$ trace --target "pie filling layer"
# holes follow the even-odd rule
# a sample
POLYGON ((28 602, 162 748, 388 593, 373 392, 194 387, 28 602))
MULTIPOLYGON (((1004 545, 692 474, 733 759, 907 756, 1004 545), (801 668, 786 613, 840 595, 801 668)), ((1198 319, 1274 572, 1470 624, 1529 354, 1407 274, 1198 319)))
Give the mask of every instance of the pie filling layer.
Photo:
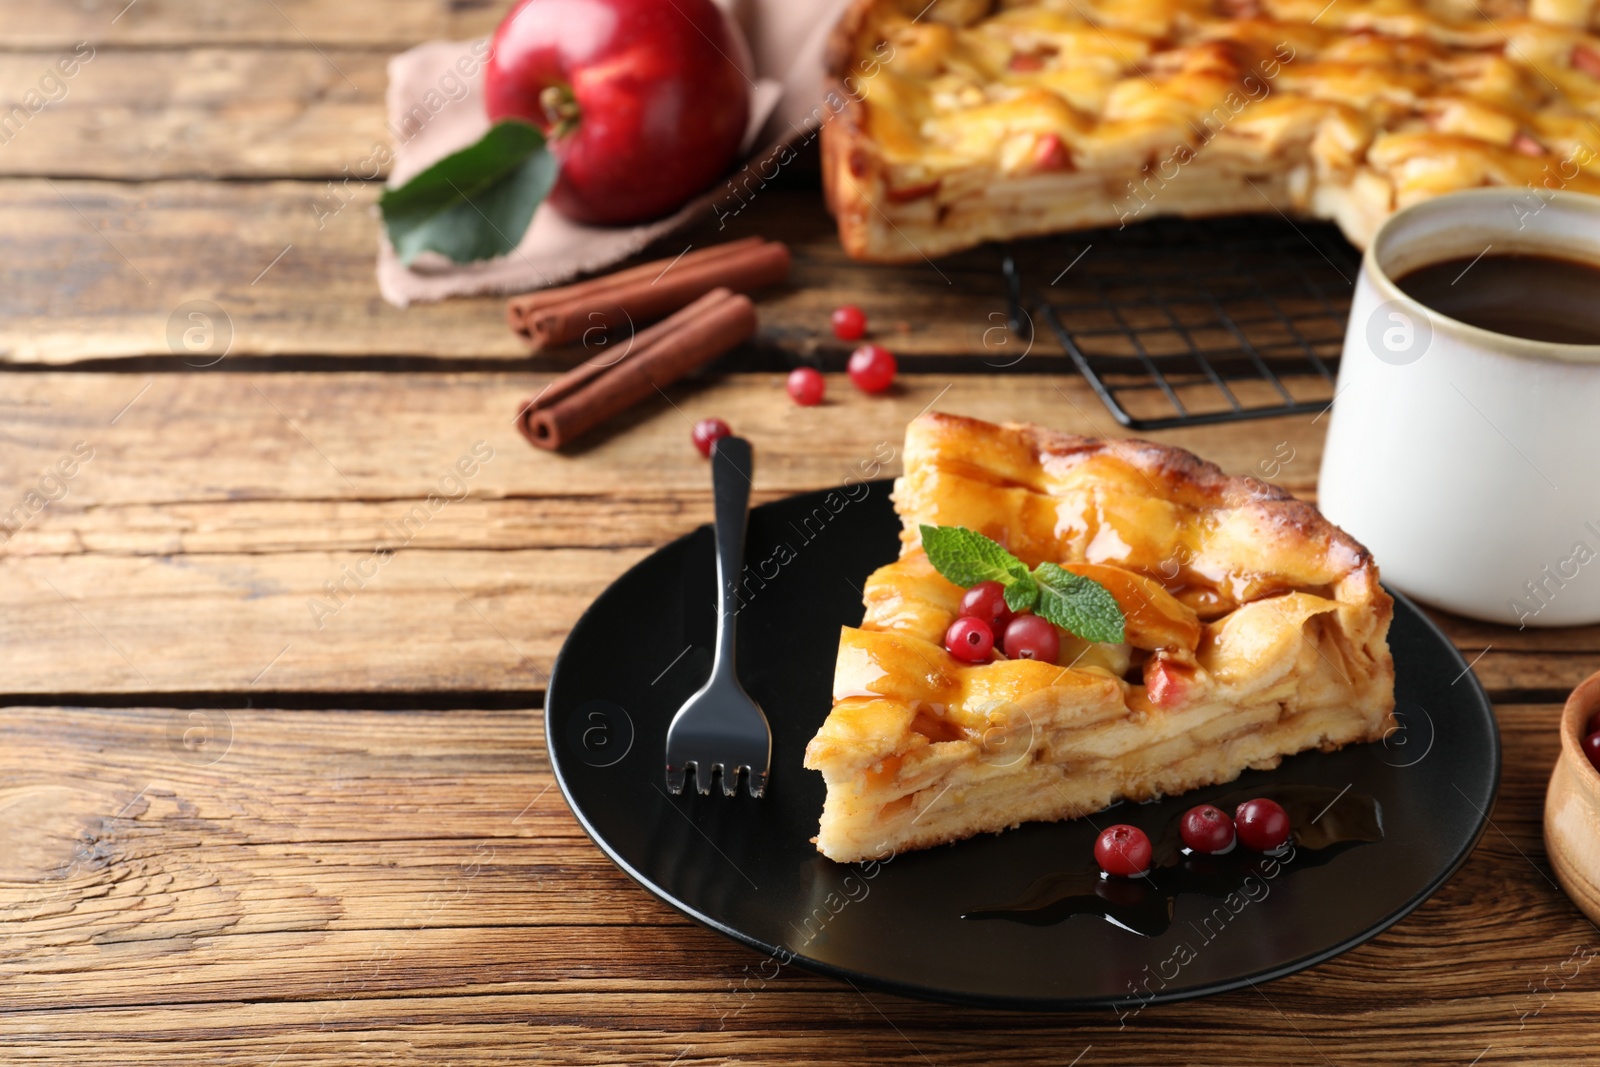
POLYGON ((916 259, 997 238, 1127 223, 1162 215, 1196 216, 1276 210, 1335 221, 1360 246, 1393 210, 1443 192, 1490 184, 1527 191, 1522 211, 1535 212, 1554 189, 1600 193, 1600 157, 1593 131, 1600 114, 1600 48, 1593 0, 1339 0, 1021 0, 858 0, 835 32, 830 58, 837 113, 823 128, 825 182, 847 251, 868 259, 916 259))
POLYGON ((806 767, 823 772, 828 790, 816 844, 823 854, 845 863, 1037 822, 1091 814, 1121 799, 1145 800, 1231 780, 1246 769, 1274 767, 1285 754, 1381 738, 1392 723, 1393 668, 1385 638, 1393 607, 1365 550, 1304 504, 1263 483, 1229 477, 1180 450, 1133 441, 1102 442, 1020 425, 998 426, 933 412, 912 423, 894 501, 904 523, 902 555, 868 579, 863 624, 841 630, 832 710, 806 751, 806 767), (1067 635, 1055 664, 1023 659, 966 664, 944 650, 943 634, 957 613, 962 590, 933 570, 919 543, 921 523, 967 526, 994 538, 1031 566, 1048 559, 1102 583, 1115 597, 1126 618, 1124 645, 1093 644, 1067 635))

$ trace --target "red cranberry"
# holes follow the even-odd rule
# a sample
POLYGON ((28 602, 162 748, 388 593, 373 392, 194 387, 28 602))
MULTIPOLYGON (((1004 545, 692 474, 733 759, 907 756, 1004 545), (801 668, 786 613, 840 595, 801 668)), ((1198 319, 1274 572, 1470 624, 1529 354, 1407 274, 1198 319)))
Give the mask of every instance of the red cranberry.
POLYGON ((1102 870, 1111 875, 1130 877, 1142 874, 1149 868, 1152 856, 1152 845, 1146 834, 1136 827, 1126 824, 1118 824, 1105 829, 1097 838, 1094 848, 1095 858, 1102 870))
POLYGON ((799 367, 790 372, 786 383, 788 393, 795 402, 802 406, 813 406, 821 402, 824 396, 825 384, 824 378, 816 369, 808 367, 799 367))
POLYGON ((1039 170, 1064 170, 1070 165, 1070 155, 1058 134, 1052 132, 1045 135, 1037 142, 1033 154, 1033 161, 1039 170))
POLYGON ((1596 770, 1600 772, 1600 730, 1586 736, 1580 743, 1580 747, 1596 770))
POLYGON ((1003 633, 1013 616, 1004 599, 1004 587, 998 581, 984 581, 971 586, 962 597, 958 615, 978 618, 989 624, 994 633, 1003 633))
POLYGON ((865 335, 867 324, 867 316, 858 306, 846 305, 833 310, 831 317, 832 331, 839 340, 851 341, 860 339, 865 335))
POLYGON ((726 421, 719 418, 708 418, 695 423, 692 432, 693 442, 702 455, 709 458, 715 441, 732 433, 726 421))
POLYGON ((1190 808, 1181 819, 1180 831, 1184 845, 1196 852, 1214 854, 1225 852, 1232 847, 1235 841, 1235 829, 1233 821, 1224 811, 1213 805, 1206 804, 1190 808))
POLYGON ((897 372, 896 358, 887 349, 875 344, 869 344, 857 348, 850 357, 848 363, 848 372, 855 385, 865 392, 872 394, 883 392, 892 384, 897 372))
POLYGON ((992 628, 981 619, 968 616, 962 616, 953 621, 945 634, 945 646, 950 653, 959 659, 974 663, 986 662, 991 658, 994 637, 992 628))
POLYGON ((1024 614, 1013 619, 1005 629, 1002 644, 1005 655, 1011 659, 1031 659, 1049 663, 1055 663, 1060 649, 1059 634, 1053 624, 1038 615, 1024 614))
POLYGON ((1583 733, 1586 736, 1600 731, 1600 710, 1596 710, 1589 719, 1583 733))
POLYGON ((1281 805, 1269 799, 1257 798, 1245 802, 1236 809, 1234 820, 1239 841, 1248 848, 1260 852, 1271 852, 1289 840, 1291 828, 1289 816, 1281 805))

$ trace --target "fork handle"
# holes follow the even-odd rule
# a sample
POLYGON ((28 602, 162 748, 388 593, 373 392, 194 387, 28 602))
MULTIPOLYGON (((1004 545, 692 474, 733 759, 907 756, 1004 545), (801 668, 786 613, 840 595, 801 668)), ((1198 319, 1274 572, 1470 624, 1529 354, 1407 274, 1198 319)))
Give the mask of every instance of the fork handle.
POLYGON ((742 438, 730 436, 717 439, 711 458, 714 502, 714 523, 719 591, 717 627, 717 643, 712 675, 733 674, 737 615, 740 609, 739 584, 743 561, 752 478, 752 451, 749 442, 742 438))

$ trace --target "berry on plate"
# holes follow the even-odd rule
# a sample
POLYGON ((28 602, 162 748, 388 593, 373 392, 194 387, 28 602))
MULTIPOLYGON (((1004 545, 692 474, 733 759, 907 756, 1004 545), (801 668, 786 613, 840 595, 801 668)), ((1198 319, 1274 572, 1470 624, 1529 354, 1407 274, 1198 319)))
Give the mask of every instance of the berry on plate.
POLYGON ((1118 876, 1131 877, 1145 873, 1148 869, 1152 858, 1152 845, 1147 835, 1139 828, 1126 824, 1118 824, 1107 828, 1097 838, 1094 848, 1096 861, 1105 873, 1118 876))
POLYGON ((1234 820, 1239 841, 1246 847, 1258 852, 1270 852, 1280 847, 1289 840, 1291 829, 1289 816, 1283 807, 1276 802, 1265 798, 1257 798, 1242 803, 1236 810, 1234 820))
POLYGON ((1209 803, 1190 808, 1182 817, 1180 828, 1181 837, 1185 846, 1196 852, 1208 854, 1224 853, 1233 847, 1236 837, 1234 821, 1221 809, 1209 803))

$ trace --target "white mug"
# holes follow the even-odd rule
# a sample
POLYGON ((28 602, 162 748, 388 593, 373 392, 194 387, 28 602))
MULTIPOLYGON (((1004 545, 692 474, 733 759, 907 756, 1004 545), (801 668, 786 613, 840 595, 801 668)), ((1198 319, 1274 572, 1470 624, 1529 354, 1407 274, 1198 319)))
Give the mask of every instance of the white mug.
POLYGON ((1548 343, 1493 333, 1425 308, 1398 289, 1394 280, 1419 267, 1483 253, 1543 253, 1600 265, 1600 197, 1527 189, 1490 188, 1455 193, 1417 203, 1395 214, 1378 229, 1366 252, 1354 293, 1320 476, 1319 499, 1322 512, 1370 549, 1386 583, 1421 601, 1465 616, 1523 627, 1585 624, 1600 621, 1600 346, 1548 343))

